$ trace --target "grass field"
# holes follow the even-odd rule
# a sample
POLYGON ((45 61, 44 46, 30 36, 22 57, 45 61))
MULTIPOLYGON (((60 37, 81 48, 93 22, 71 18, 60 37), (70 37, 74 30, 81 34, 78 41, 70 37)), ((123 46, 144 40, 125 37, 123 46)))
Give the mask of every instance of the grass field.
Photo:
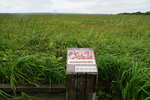
MULTIPOLYGON (((66 54, 67 48, 87 48, 94 48, 95 52, 96 59, 99 71, 99 75, 97 91, 97 99, 116 100, 150 100, 150 16, 122 15, 0 15, 0 84, 6 83, 11 85, 11 88, 15 90, 16 85, 30 84, 34 85, 43 84, 65 84, 66 75, 65 71, 66 63, 66 54)), ((0 94, 5 96, 5 92, 4 94, 1 90, 0 94)))

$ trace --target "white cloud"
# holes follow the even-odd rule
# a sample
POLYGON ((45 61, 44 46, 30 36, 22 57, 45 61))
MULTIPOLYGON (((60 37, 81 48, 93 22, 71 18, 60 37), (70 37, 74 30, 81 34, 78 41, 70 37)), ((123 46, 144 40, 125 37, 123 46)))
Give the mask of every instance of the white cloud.
POLYGON ((144 11, 150 11, 150 1, 148 0, 111 0, 0 0, 0 13, 8 13, 25 12, 52 12, 63 13, 100 13, 98 14, 107 13, 114 13, 127 12, 144 11))

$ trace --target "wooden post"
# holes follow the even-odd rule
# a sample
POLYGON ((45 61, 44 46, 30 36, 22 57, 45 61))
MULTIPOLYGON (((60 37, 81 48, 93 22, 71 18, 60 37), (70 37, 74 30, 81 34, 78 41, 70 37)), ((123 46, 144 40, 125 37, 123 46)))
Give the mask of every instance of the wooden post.
POLYGON ((67 68, 66 66, 67 78, 66 95, 67 100, 94 100, 95 96, 95 91, 97 76, 98 72, 95 59, 94 52, 92 48, 68 48, 67 55, 67 68))

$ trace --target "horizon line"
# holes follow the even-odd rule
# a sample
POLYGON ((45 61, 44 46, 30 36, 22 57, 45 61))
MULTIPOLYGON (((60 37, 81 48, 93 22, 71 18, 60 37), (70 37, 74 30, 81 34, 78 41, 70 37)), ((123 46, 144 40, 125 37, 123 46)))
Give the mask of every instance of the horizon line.
MULTIPOLYGON (((0 12, 0 14, 81 14, 85 15, 83 14, 96 15, 116 15, 114 14, 110 14, 112 13, 107 14, 106 12, 106 14, 102 13, 101 14, 99 13, 59 13, 45 12, 11 12, 13 13, 10 12, 6 13, 8 12, 4 13, 0 12)), ((117 14, 119 14, 118 12, 117 14)))

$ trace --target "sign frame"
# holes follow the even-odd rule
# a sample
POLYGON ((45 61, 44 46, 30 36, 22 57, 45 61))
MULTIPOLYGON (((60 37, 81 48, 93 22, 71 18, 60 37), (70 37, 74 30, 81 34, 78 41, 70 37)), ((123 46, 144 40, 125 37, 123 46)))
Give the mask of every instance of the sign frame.
POLYGON ((76 73, 90 73, 97 74, 98 72, 97 66, 96 63, 94 54, 94 50, 91 48, 68 48, 67 53, 67 66, 66 70, 67 74, 76 73), (87 72, 83 70, 84 71, 80 71, 76 72, 75 70, 75 66, 82 66, 80 67, 84 66, 88 66, 86 67, 90 66, 94 66, 95 67, 96 65, 96 71, 87 71, 87 72))

